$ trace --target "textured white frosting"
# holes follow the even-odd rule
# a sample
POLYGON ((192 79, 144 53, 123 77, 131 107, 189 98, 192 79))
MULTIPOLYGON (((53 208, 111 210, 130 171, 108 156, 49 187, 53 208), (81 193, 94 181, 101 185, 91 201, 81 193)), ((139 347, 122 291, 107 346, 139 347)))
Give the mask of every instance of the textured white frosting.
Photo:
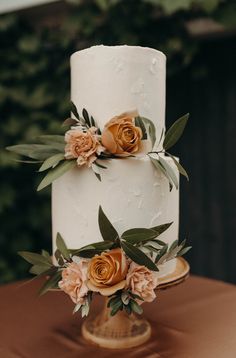
POLYGON ((161 52, 153 49, 133 46, 95 46, 84 50, 76 52, 71 56, 71 98, 78 108, 80 113, 84 106, 95 119, 102 129, 106 122, 114 116, 132 110, 137 109, 140 115, 151 119, 155 125, 158 139, 165 124, 165 94, 166 56, 161 52))
MULTIPOLYGON (((98 181, 91 169, 86 168, 76 168, 68 172, 54 182, 52 188, 53 247, 55 251, 55 242, 57 231, 61 234, 70 248, 78 248, 90 243, 102 240, 98 225, 98 209, 100 204, 106 214, 116 228, 119 234, 128 229, 136 227, 149 227, 173 221, 172 225, 160 238, 170 244, 178 238, 179 204, 179 191, 174 188, 170 193, 167 179, 155 169, 147 156, 134 158, 122 159, 114 159, 106 162, 107 170, 101 170, 102 182, 98 181)), ((159 51, 148 48, 121 46, 95 46, 88 49, 74 53, 71 58, 71 97, 80 112, 84 106, 102 128, 109 119, 124 112, 137 109, 141 115, 151 119, 156 126, 158 139, 165 124, 165 56, 159 51)), ((163 266, 160 275, 166 275, 175 269, 175 259, 163 266)), ((177 170, 171 159, 168 159, 173 168, 178 176, 177 170)))

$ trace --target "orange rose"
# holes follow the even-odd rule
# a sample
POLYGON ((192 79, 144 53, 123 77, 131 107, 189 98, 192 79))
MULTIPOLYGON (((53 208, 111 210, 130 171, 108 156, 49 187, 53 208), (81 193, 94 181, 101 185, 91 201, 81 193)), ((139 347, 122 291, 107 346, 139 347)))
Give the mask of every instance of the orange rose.
POLYGON ((98 156, 104 149, 100 143, 96 134, 97 128, 91 127, 85 132, 79 128, 71 129, 65 133, 65 142, 66 140, 65 155, 66 159, 70 159, 77 158, 77 164, 80 166, 86 164, 89 166, 97 159, 96 153, 98 156))
POLYGON ((109 251, 110 252, 105 252, 100 255, 94 256, 89 263, 88 272, 88 277, 89 279, 87 283, 88 286, 91 291, 98 292, 103 295, 107 296, 111 295, 117 291, 124 288, 126 283, 125 278, 127 273, 128 267, 128 263, 126 258, 124 254, 120 248, 116 248, 109 251))
POLYGON ((102 144, 110 153, 114 154, 123 155, 127 155, 135 153, 139 151, 141 147, 142 132, 140 128, 134 125, 134 119, 138 114, 135 112, 131 112, 129 113, 125 113, 119 116, 113 118, 106 124, 102 134, 102 144))

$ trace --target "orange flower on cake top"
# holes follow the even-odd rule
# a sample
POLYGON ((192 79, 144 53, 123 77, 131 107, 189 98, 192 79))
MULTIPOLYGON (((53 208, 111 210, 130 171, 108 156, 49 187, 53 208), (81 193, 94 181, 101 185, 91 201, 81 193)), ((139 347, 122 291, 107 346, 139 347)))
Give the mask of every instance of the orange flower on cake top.
POLYGON ((100 255, 94 256, 89 263, 88 270, 88 280, 87 284, 90 290, 101 294, 105 296, 109 296, 115 293, 116 291, 124 288, 126 284, 126 280, 125 280, 128 269, 128 262, 123 252, 120 248, 116 248, 109 251, 110 252, 105 252, 100 255))
POLYGON ((135 117, 138 115, 137 112, 132 112, 126 113, 120 115, 113 118, 106 124, 104 129, 102 133, 102 142, 103 146, 107 149, 107 151, 113 154, 122 155, 129 155, 138 152, 141 148, 142 133, 141 129, 134 124, 135 117))
POLYGON ((77 163, 79 167, 85 164, 90 167, 97 158, 97 154, 99 156, 104 149, 100 142, 96 133, 98 128, 92 127, 85 132, 79 128, 72 129, 66 132, 65 135, 66 146, 65 147, 65 158, 70 159, 77 158, 77 163))

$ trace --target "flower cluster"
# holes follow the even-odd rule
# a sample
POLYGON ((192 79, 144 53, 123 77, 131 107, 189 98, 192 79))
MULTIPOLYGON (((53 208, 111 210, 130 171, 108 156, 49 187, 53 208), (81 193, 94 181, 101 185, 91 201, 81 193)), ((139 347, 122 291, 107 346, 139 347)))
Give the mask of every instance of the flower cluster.
POLYGON ((149 302, 153 301, 156 297, 155 290, 158 282, 157 273, 142 265, 138 265, 127 258, 122 249, 118 248, 105 252, 100 255, 96 255, 90 260, 81 259, 78 263, 74 262, 70 262, 62 271, 62 279, 57 285, 67 294, 68 294, 74 303, 83 305, 84 304, 89 291, 97 292, 104 296, 111 296, 121 289, 130 290, 132 294, 136 295, 140 298, 140 302, 144 301, 149 302))
POLYGON ((118 156, 128 156, 139 151, 141 147, 142 133, 141 129, 135 125, 135 118, 139 114, 136 112, 130 112, 112 118, 106 125, 101 135, 98 134, 99 129, 94 126, 90 127, 83 126, 78 122, 79 125, 73 127, 65 133, 65 140, 66 144, 65 149, 65 159, 76 159, 78 167, 85 164, 90 167, 99 157, 103 151, 107 155, 111 154, 118 156))

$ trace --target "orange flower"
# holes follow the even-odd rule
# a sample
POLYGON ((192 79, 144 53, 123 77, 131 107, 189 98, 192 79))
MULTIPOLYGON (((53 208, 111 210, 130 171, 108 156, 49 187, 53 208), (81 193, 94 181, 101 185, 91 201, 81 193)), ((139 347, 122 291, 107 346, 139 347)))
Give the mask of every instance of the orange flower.
POLYGON ((89 264, 88 271, 88 277, 89 279, 87 283, 88 286, 91 291, 98 292, 103 295, 108 296, 125 287, 126 282, 125 279, 127 273, 128 267, 128 263, 126 258, 124 254, 120 248, 116 248, 109 251, 110 252, 105 252, 100 255, 97 255, 92 258, 89 264))
MULTIPOLYGON (((156 296, 155 291, 154 291, 156 287, 158 282, 157 273, 153 271, 150 270, 144 266, 137 265, 136 263, 132 262, 129 269, 126 279, 127 284, 126 287, 130 289, 131 289, 132 293, 133 293, 141 297, 144 301, 148 302, 152 302, 155 298, 156 296)), ((141 303, 141 299, 140 302, 138 303, 141 303)))
POLYGON ((134 125, 134 118, 139 114, 135 112, 131 112, 129 113, 125 113, 119 116, 112 118, 106 125, 103 131, 102 136, 102 144, 110 153, 120 155, 129 155, 135 153, 139 151, 141 147, 142 132, 140 128, 134 125))
POLYGON ((87 274, 88 262, 89 261, 82 259, 78 264, 74 262, 70 263, 62 272, 62 279, 63 280, 59 281, 58 286, 67 294, 68 294, 74 303, 79 304, 77 303, 83 304, 85 300, 85 296, 86 296, 88 292, 88 288, 86 284, 87 278, 87 274))
POLYGON ((77 164, 80 166, 86 164, 89 166, 97 159, 96 153, 98 156, 104 149, 100 143, 96 134, 97 128, 91 127, 85 132, 79 128, 71 129, 65 133, 65 142, 66 140, 65 155, 66 159, 70 159, 77 158, 77 164))

